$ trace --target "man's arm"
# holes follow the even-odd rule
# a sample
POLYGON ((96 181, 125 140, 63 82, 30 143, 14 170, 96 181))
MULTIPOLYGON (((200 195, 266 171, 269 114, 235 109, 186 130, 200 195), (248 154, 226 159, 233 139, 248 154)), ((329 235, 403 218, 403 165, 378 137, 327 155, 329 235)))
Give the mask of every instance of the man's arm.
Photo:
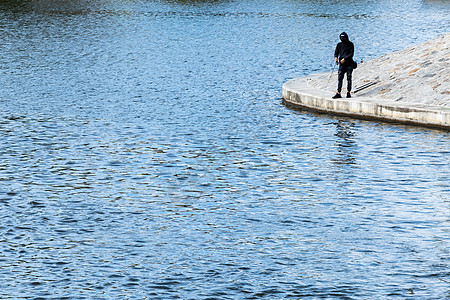
POLYGON ((339 43, 338 43, 335 49, 334 58, 335 59, 335 63, 338 64, 338 59, 340 50, 339 52, 339 43))

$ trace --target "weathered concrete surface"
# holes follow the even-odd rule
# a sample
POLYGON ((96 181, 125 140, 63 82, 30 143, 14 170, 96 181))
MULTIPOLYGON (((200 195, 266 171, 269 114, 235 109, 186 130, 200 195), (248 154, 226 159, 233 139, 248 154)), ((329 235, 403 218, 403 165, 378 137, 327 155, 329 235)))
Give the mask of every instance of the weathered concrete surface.
MULTIPOLYGON (((378 83, 356 93, 352 98, 331 99, 334 94, 333 89, 337 84, 337 72, 330 77, 330 73, 317 74, 289 81, 283 85, 283 100, 290 105, 300 106, 332 113, 344 114, 358 117, 371 118, 441 127, 450 128, 450 33, 430 41, 390 54, 375 59, 364 64, 360 64, 354 72, 354 89, 367 83, 374 82, 378 83)), ((345 97, 346 90, 342 92, 345 97)), ((344 88, 346 83, 344 78, 344 88)))

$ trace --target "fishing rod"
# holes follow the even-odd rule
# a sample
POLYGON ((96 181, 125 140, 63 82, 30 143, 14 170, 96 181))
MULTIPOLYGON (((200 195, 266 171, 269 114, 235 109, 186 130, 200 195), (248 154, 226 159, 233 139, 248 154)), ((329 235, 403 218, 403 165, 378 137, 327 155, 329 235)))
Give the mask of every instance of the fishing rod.
POLYGON ((321 98, 325 97, 324 96, 324 94, 328 86, 329 82, 331 78, 331 77, 335 71, 335 66, 338 64, 334 62, 332 64, 332 69, 328 78, 325 88, 323 90, 322 96, 321 98))
POLYGON ((380 82, 381 81, 373 81, 375 82, 370 82, 356 88, 354 92, 355 93, 359 92, 360 91, 376 84, 380 82))

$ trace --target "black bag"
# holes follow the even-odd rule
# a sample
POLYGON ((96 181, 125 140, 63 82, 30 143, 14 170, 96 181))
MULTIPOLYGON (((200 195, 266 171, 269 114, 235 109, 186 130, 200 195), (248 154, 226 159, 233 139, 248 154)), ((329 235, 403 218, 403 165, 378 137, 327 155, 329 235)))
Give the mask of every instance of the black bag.
POLYGON ((353 66, 352 64, 353 69, 356 69, 357 67, 357 62, 353 60, 353 66))

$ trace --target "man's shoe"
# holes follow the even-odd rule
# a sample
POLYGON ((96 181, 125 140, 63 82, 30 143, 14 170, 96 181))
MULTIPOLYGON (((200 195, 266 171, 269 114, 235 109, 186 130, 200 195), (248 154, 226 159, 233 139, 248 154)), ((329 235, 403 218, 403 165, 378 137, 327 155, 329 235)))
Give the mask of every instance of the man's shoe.
POLYGON ((343 97, 339 94, 341 93, 336 93, 332 98, 334 99, 341 98, 343 97))
POLYGON ((350 92, 347 92, 347 96, 345 97, 350 98, 351 98, 351 96, 350 92))

